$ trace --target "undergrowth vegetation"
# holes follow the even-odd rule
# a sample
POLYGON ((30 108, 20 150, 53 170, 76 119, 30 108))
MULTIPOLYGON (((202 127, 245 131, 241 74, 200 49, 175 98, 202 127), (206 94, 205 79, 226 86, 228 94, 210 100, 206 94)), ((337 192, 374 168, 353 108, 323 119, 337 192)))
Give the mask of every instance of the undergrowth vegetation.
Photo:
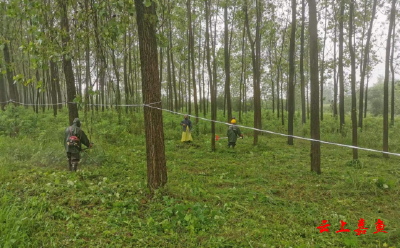
MULTIPOLYGON (((119 124, 117 112, 109 110, 104 113, 81 114, 82 127, 94 143, 94 148, 83 153, 78 173, 67 172, 67 161, 62 143, 68 117, 65 111, 55 118, 49 113, 35 115, 30 109, 10 108, 0 114, 0 247, 400 247, 400 176, 399 157, 393 156, 383 160, 382 154, 360 151, 360 161, 352 161, 351 149, 322 144, 322 175, 310 173, 310 142, 295 139, 295 146, 288 146, 286 137, 268 134, 261 135, 258 146, 252 146, 252 130, 241 129, 245 139, 239 139, 235 150, 229 150, 224 139, 217 141, 217 152, 211 153, 210 123, 200 120, 193 130, 194 144, 180 144, 180 116, 164 113, 164 129, 168 174, 167 186, 150 197, 146 184, 146 157, 143 119, 142 112, 123 114, 119 124), (387 233, 373 234, 378 218, 384 222, 387 233), (366 234, 355 236, 360 218, 365 219, 366 234), (317 228, 323 220, 328 220, 329 232, 320 233, 317 228), (341 220, 347 222, 348 233, 336 233, 341 227, 341 220)), ((382 118, 370 117, 364 121, 365 128, 359 134, 359 146, 381 150, 382 145, 382 118)), ((338 133, 338 121, 326 114, 321 126, 321 140, 351 144, 351 130, 349 125, 344 127, 344 135, 338 133)), ((263 111, 263 129, 286 133, 286 129, 271 111, 263 111)), ((390 151, 400 152, 399 124, 390 129, 390 151)), ((295 114, 295 135, 309 137, 309 125, 302 126, 300 116, 295 114)), ((239 125, 252 126, 253 114, 247 113, 239 125)), ((217 123, 217 134, 222 137, 226 135, 226 126, 217 123)), ((225 119, 219 112, 220 121, 225 119)))

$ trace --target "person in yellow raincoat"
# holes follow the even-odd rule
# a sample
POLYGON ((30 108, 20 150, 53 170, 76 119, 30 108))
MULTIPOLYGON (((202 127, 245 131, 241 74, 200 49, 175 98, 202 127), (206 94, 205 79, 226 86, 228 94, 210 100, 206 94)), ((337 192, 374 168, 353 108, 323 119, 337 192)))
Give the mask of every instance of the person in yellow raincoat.
POLYGON ((191 134, 192 124, 188 117, 188 115, 184 115, 184 119, 180 124, 182 127, 182 137, 181 142, 189 143, 193 141, 191 134))

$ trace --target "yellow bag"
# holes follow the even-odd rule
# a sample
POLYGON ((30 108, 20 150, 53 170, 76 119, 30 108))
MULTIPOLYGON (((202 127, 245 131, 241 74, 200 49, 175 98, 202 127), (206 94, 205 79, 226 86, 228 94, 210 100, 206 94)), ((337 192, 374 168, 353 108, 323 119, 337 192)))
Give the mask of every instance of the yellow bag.
POLYGON ((187 125, 186 131, 184 132, 182 132, 182 137, 181 142, 193 141, 189 127, 187 125))

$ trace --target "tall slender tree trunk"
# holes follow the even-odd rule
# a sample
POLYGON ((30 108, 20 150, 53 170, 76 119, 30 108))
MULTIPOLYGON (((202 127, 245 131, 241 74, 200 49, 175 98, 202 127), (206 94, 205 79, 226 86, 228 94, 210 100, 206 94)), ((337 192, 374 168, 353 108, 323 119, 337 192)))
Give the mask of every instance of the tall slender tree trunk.
MULTIPOLYGON (((174 91, 175 111, 178 112, 179 108, 177 91, 176 86, 175 67, 173 49, 172 51, 173 44, 172 31, 171 18, 169 18, 169 37, 170 51, 172 70, 173 89, 174 91)), ((169 12, 171 15, 170 7, 170 3, 168 3, 169 12)))
MULTIPOLYGON (((388 114, 389 94, 388 90, 389 80, 390 55, 391 45, 391 35, 395 19, 396 9, 396 0, 392 0, 392 4, 390 17, 390 21, 389 25, 387 42, 386 47, 385 71, 384 86, 384 101, 383 122, 383 151, 387 152, 389 151, 388 138, 388 131, 389 121, 388 114)), ((386 154, 382 155, 385 157, 390 157, 386 154)))
POLYGON ((367 112, 368 100, 368 89, 369 79, 370 77, 367 73, 367 82, 365 92, 365 105, 364 114, 364 118, 368 117, 367 116, 367 112))
MULTIPOLYGON (((12 62, 10 57, 9 46, 7 43, 5 41, 3 51, 6 69, 6 73, 8 85, 9 94, 10 100, 17 102, 19 102, 18 93, 16 86, 13 82, 13 77, 12 62)), ((19 105, 18 103, 14 103, 15 106, 19 105)))
POLYGON ((5 111, 6 101, 7 101, 6 98, 6 88, 3 75, 2 73, 0 76, 0 102, 1 110, 5 111))
POLYGON ((226 75, 225 82, 225 91, 227 107, 228 117, 228 122, 230 122, 232 118, 231 96, 230 87, 230 62, 229 41, 228 20, 228 3, 229 2, 225 1, 224 6, 224 53, 225 73, 225 77, 226 75))
MULTIPOLYGON (((260 81, 260 49, 261 51, 260 42, 261 39, 260 34, 261 12, 260 0, 256 0, 256 33, 254 41, 251 36, 249 25, 248 11, 247 9, 248 7, 247 0, 246 0, 244 4, 245 20, 248 37, 250 44, 252 55, 253 74, 254 106, 254 128, 261 129, 261 104, 260 81)), ((258 136, 259 132, 255 130, 254 133, 254 138, 253 145, 257 145, 258 141, 258 136)))
MULTIPOLYGON (((217 31, 217 20, 219 12, 219 0, 218 0, 216 6, 216 8, 214 20, 214 33, 212 38, 213 40, 212 48, 213 50, 213 81, 212 79, 213 84, 209 86, 214 90, 211 92, 211 96, 213 99, 214 104, 211 104, 212 112, 213 110, 212 116, 212 120, 217 120, 217 91, 218 93, 217 86, 217 80, 218 82, 217 73, 217 57, 216 53, 217 31)), ((214 137, 214 146, 215 144, 215 124, 213 129, 213 126, 212 129, 212 137, 214 137)))
POLYGON ((302 20, 301 29, 301 35, 300 60, 300 70, 301 90, 301 100, 302 118, 302 124, 306 123, 306 103, 305 88, 304 69, 304 39, 305 19, 305 0, 302 0, 302 17, 301 22, 302 20))
POLYGON ((332 3, 334 9, 335 17, 334 36, 334 58, 333 62, 334 72, 334 91, 333 110, 333 116, 336 117, 338 112, 337 107, 338 86, 337 73, 337 61, 336 63, 337 55, 337 16, 336 3, 334 0, 332 3))
POLYGON ((167 48, 167 81, 168 85, 167 90, 169 98, 168 100, 169 104, 168 105, 168 109, 172 111, 173 109, 173 97, 172 88, 172 84, 171 59, 171 48, 170 41, 167 48))
POLYGON ((74 76, 71 58, 72 56, 67 54, 68 49, 68 45, 70 41, 69 31, 68 14, 67 1, 62 0, 58 0, 59 5, 61 13, 61 17, 60 24, 63 31, 62 40, 62 47, 64 52, 62 58, 63 56, 63 66, 66 84, 67 92, 67 98, 69 113, 69 119, 70 125, 72 125, 74 118, 79 118, 78 110, 77 105, 72 101, 75 99, 76 95, 75 81, 74 76))
POLYGON ((215 125, 216 115, 214 105, 215 105, 214 98, 214 86, 211 65, 210 44, 210 34, 209 30, 211 26, 210 17, 210 13, 209 0, 205 0, 205 4, 206 30, 205 36, 206 40, 206 47, 207 61, 208 75, 210 84, 211 98, 211 119, 213 120, 211 123, 211 150, 214 151, 216 150, 215 145, 215 125))
MULTIPOLYGON (((84 93, 85 101, 85 106, 84 108, 85 116, 88 110, 89 98, 89 88, 91 84, 90 81, 90 34, 89 29, 90 31, 89 22, 89 18, 87 15, 85 22, 86 33, 85 42, 85 66, 86 70, 85 77, 85 95, 84 93)), ((89 12, 89 0, 85 0, 85 10, 88 14, 89 12)))
POLYGON ((360 87, 359 110, 359 123, 358 127, 363 128, 363 113, 364 93, 364 83, 366 75, 368 71, 368 60, 370 47, 370 43, 372 32, 373 24, 375 17, 377 2, 377 0, 374 0, 373 5, 372 13, 367 36, 367 40, 365 46, 363 58, 362 73, 361 72, 360 87))
POLYGON ((339 66, 338 71, 339 77, 340 89, 339 98, 340 98, 339 102, 340 122, 340 132, 342 132, 343 125, 345 124, 344 111, 344 82, 343 61, 343 46, 344 42, 343 33, 344 14, 345 4, 345 0, 341 0, 340 6, 339 27, 339 66))
MULTIPOLYGON (((319 98, 318 65, 318 42, 317 19, 316 4, 315 0, 308 0, 309 6, 309 36, 310 64, 311 86, 311 138, 316 140, 320 140, 320 131, 319 108, 319 98)), ((311 171, 321 174, 320 163, 320 143, 316 141, 311 141, 311 171)))
POLYGON ((191 70, 193 85, 194 106, 195 110, 196 120, 196 125, 199 121, 198 116, 198 108, 197 93, 197 89, 195 77, 195 72, 194 53, 194 34, 192 20, 191 0, 188 0, 188 8, 189 28, 189 37, 190 55, 190 59, 192 59, 188 62, 191 63, 191 70))
MULTIPOLYGON (((355 58, 355 54, 353 46, 353 22, 354 6, 355 0, 351 0, 350 4, 349 23, 349 46, 351 61, 351 84, 352 106, 351 116, 352 120, 352 144, 353 146, 357 146, 357 116, 356 95, 356 77, 355 58)), ((353 160, 357 160, 358 158, 358 149, 353 149, 353 160)))
MULTIPOLYGON (((123 64, 123 70, 124 78, 123 76, 124 84, 125 100, 125 104, 128 105, 130 101, 129 93, 130 89, 129 90, 128 72, 127 64, 128 60, 128 55, 129 55, 127 51, 128 50, 127 43, 127 33, 126 35, 127 30, 125 28, 124 33, 124 45, 123 64)), ((128 113, 128 107, 125 108, 126 113, 128 113)), ((129 25, 128 26, 129 28, 129 25)))
POLYGON ((394 110, 395 104, 395 70, 393 64, 394 58, 395 40, 395 32, 396 18, 393 22, 393 26, 392 43, 391 60, 390 58, 391 76, 392 76, 391 83, 391 126, 395 125, 394 124, 394 120, 395 108, 394 110))
MULTIPOLYGON (((288 94, 288 135, 293 135, 293 126, 295 107, 295 84, 294 80, 295 72, 295 57, 294 59, 295 54, 295 50, 296 22, 296 0, 292 0, 292 19, 291 36, 290 40, 289 59, 289 71, 288 94)), ((288 143, 289 145, 293 145, 293 138, 292 136, 288 136, 288 143)))
MULTIPOLYGON (((50 60, 50 64, 51 80, 50 85, 51 83, 51 91, 53 108, 53 112, 54 116, 57 116, 57 111, 58 109, 56 103, 57 105, 57 84, 59 84, 58 69, 56 63, 51 58, 50 60)), ((58 100, 61 102, 61 99, 58 100)))
POLYGON ((327 35, 326 37, 327 31, 327 3, 323 3, 325 4, 325 21, 323 45, 322 51, 322 55, 320 75, 320 117, 321 121, 323 121, 323 115, 324 111, 323 111, 324 89, 324 75, 325 57, 325 51, 326 43, 327 35))
MULTIPOLYGON (((150 7, 145 7, 142 0, 135 0, 136 13, 137 19, 139 42, 141 67, 142 81, 143 103, 146 104, 161 101, 161 85, 159 79, 156 31, 155 23, 144 16, 156 16, 156 10, 155 2, 152 2, 150 7)), ((147 164, 147 180, 149 189, 153 192, 156 189, 163 186, 167 183, 167 172, 165 154, 162 111, 161 110, 148 107, 144 107, 144 114, 146 142, 147 164)), ((161 103, 157 103, 152 106, 161 108, 161 103)))
POLYGON ((115 53, 115 49, 111 49, 111 57, 115 75, 117 84, 116 87, 116 107, 118 114, 118 118, 119 124, 121 121, 121 106, 120 108, 121 102, 121 97, 120 84, 120 80, 119 67, 117 64, 115 53))
POLYGON ((283 72, 282 67, 280 70, 282 82, 280 86, 281 87, 280 89, 281 95, 280 99, 281 97, 281 125, 283 126, 285 125, 284 120, 284 110, 283 95, 283 81, 284 83, 283 76, 283 72))
POLYGON ((243 25, 242 44, 241 64, 241 72, 240 87, 239 106, 239 122, 243 121, 242 120, 242 96, 244 96, 244 87, 243 83, 245 76, 245 43, 246 25, 243 25), (242 93, 243 90, 243 95, 242 93))

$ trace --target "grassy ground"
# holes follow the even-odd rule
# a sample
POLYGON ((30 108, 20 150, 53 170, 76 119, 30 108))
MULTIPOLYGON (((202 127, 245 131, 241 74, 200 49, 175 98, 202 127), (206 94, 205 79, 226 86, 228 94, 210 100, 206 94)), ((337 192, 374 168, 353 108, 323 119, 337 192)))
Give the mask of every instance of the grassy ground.
MULTIPOLYGON (((194 134, 195 144, 188 146, 180 143, 179 121, 182 117, 165 114, 165 141, 168 171, 168 185, 150 198, 146 185, 146 154, 144 148, 143 121, 140 114, 123 116, 121 126, 115 113, 89 116, 83 126, 95 143, 94 149, 82 155, 80 170, 76 173, 67 172, 67 163, 61 142, 67 118, 65 112, 55 119, 49 114, 36 116, 23 108, 0 114, 0 247, 400 247, 400 180, 399 156, 383 160, 382 155, 360 151, 360 163, 351 163, 351 149, 322 145, 322 175, 310 173, 309 156, 310 142, 295 140, 295 146, 286 146, 286 138, 264 134, 256 147, 252 145, 251 131, 244 129, 245 139, 238 141, 236 150, 227 150, 225 140, 217 141, 217 153, 210 152, 209 123, 200 122, 197 126, 200 135, 194 134), (384 222, 387 233, 373 234, 378 218, 384 222), (359 218, 365 219, 366 235, 356 236, 359 218), (320 233, 317 227, 322 224, 322 220, 329 220, 329 232, 320 233), (350 233, 336 233, 341 227, 341 220, 346 221, 350 233), (14 126, 20 126, 18 137, 8 137, 14 126)), ((367 118, 363 132, 359 134, 361 146, 380 149, 381 145, 380 118, 367 118)), ((350 144, 351 132, 346 128, 347 136, 341 136, 336 131, 336 120, 327 116, 321 127, 323 139, 350 144)), ((285 132, 269 111, 265 112, 263 123, 265 129, 285 132)), ((391 131, 391 150, 399 152, 400 143, 395 127, 391 131)), ((308 127, 302 127, 296 116, 296 135, 308 135, 308 127)), ((226 127, 218 125, 218 134, 222 137, 226 132, 226 127)), ((247 114, 242 124, 251 125, 251 114, 247 114)))

